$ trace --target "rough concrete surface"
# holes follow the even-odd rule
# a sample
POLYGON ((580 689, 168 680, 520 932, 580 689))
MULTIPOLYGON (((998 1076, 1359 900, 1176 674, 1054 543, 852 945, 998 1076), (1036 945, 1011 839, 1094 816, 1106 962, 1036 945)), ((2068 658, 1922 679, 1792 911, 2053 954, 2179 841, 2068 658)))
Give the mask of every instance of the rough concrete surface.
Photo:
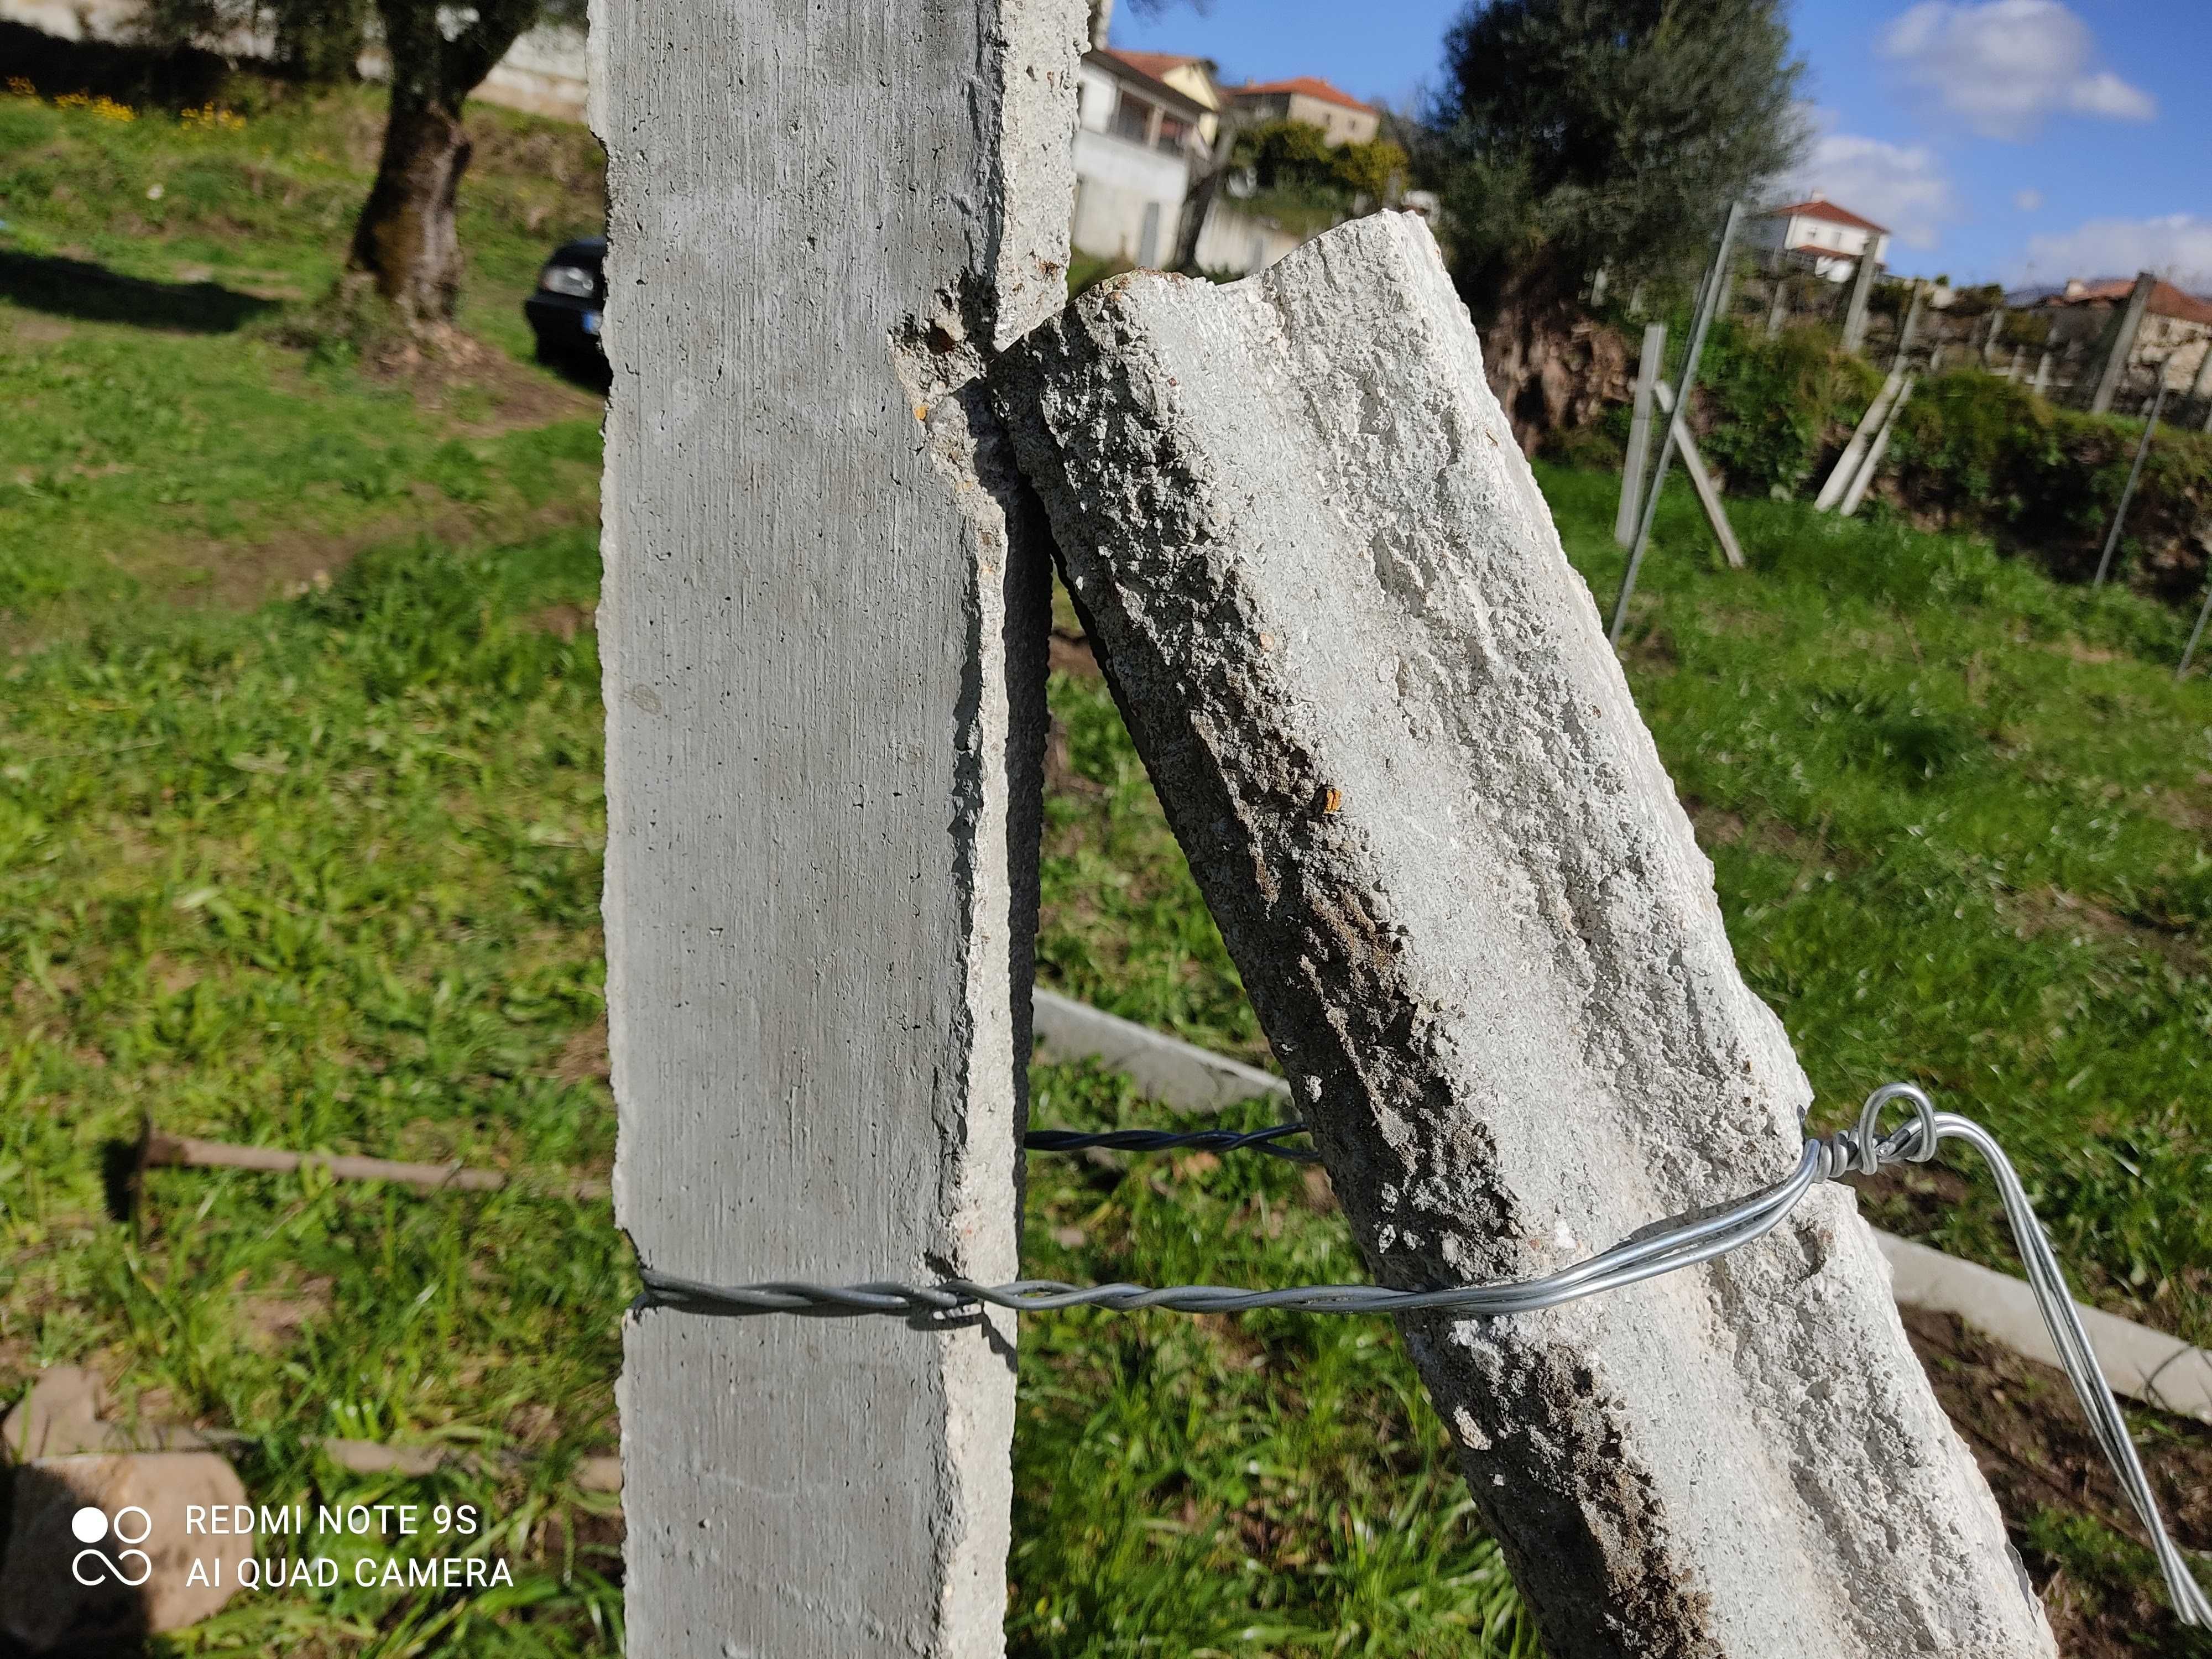
MULTIPOLYGON (((1027 1052, 1050 570, 1041 513, 1023 490, 974 380, 990 352, 1063 304, 1082 0, 792 5, 781 0, 601 0, 591 17, 592 115, 609 160, 608 411, 601 638, 609 716, 606 919, 618 1216, 648 1267, 714 1281, 1016 1277, 1020 1091, 1027 1052)), ((1014 1395, 1011 1317, 922 1328, 886 1321, 716 1320, 648 1307, 628 1322, 621 1388, 629 1650, 676 1659, 850 1659, 853 1655, 988 1656, 1002 1650, 1014 1395)))
MULTIPOLYGON (((1403 1287, 1516 1278, 1558 1267, 1690 1206, 1738 1198, 1792 1167, 1809 1091, 1778 1023, 1736 974, 1705 862, 1482 372, 1477 338, 1425 228, 1385 214, 1344 226, 1233 287, 1139 275, 1105 284, 1000 359, 993 380, 1109 679, 1379 1280, 1403 1287)), ((1826 1185, 1769 1239, 1709 1266, 1543 1314, 1504 1321, 1410 1320, 1406 1336, 1556 1656, 2044 1656, 2051 1642, 1986 1487, 1934 1401, 1891 1304, 1881 1257, 1847 1191, 1826 1185)))

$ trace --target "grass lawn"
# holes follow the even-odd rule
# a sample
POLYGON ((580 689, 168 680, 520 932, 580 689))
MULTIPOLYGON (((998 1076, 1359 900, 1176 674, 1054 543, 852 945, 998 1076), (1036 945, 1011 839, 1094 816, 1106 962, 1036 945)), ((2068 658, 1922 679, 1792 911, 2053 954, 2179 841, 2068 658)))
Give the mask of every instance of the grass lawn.
MULTIPOLYGON (((612 1450, 618 1317, 635 1281, 607 1206, 208 1171, 154 1170, 125 1220, 106 1177, 144 1115, 180 1134, 597 1176, 611 1154, 600 981, 595 407, 520 356, 520 297, 547 246, 597 222, 596 191, 560 184, 582 134, 486 110, 464 214, 472 272, 464 318, 502 355, 470 376, 398 387, 283 343, 276 325, 330 279, 373 152, 374 99, 351 94, 212 129, 0 99, 0 1401, 47 1364, 93 1364, 148 1418, 242 1431, 240 1468, 256 1501, 478 1503, 517 1583, 499 1595, 337 1590, 252 1596, 155 1651, 437 1656, 611 1654, 620 1650, 619 1516, 573 1479, 576 1459, 612 1450), (313 1444, 330 1435, 468 1448, 476 1464, 419 1480, 348 1474, 313 1444)), ((2203 916, 2212 900, 2212 687, 2170 683, 2181 621, 2129 595, 2071 592, 1968 544, 1740 503, 1751 574, 1717 570, 1683 502, 1669 502, 1627 653, 1632 681, 1701 830, 1745 971, 1787 1020, 1832 1121, 1876 1080, 1919 1076, 2008 1139, 2081 1285, 2102 1304, 2212 1340, 2203 916)), ((1534 1643, 1390 1328, 1376 1322, 1067 1314, 1024 1328, 1009 1645, 1017 1655, 1526 1655, 1534 1643)), ((1249 1011, 1102 686, 1056 672, 1042 975, 1047 982, 1215 1048, 1263 1057, 1249 1011)), ((1359 1273, 1323 1183, 1273 1159, 1032 1159, 1024 1264, 1041 1275, 1288 1284, 1359 1273)), ((2137 1630, 2168 1653, 2195 1653, 2139 1598, 2140 1556, 2056 1504, 2011 1517, 2038 1578, 2063 1577, 2082 1631, 2137 1630)), ((1883 1182, 1872 1201, 1884 1224, 2009 1267, 1987 1183, 1935 1170, 1883 1182)), ((1039 1122, 1159 1122, 1166 1115, 1086 1067, 1037 1068, 1039 1122)), ((1609 598, 1611 479, 1544 472, 1571 556, 1609 598)))

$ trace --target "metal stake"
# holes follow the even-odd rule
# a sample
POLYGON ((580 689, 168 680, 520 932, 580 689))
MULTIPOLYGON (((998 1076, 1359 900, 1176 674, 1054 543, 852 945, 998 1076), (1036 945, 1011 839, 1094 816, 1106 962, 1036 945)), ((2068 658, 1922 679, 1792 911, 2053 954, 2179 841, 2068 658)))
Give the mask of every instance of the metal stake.
POLYGON ((2206 628, 2208 617, 2212 617, 2212 580, 2208 580, 2206 597, 2203 606, 2200 610, 2175 674, 2177 684, 2185 677, 2194 653, 2206 628))
POLYGON ((2166 362, 2162 359, 2158 367, 2157 386, 2152 406, 2127 479, 2103 548, 2101 557, 2093 584, 2093 590, 2104 585, 2112 567, 2129 507, 2143 467, 2166 392, 2166 362))
MULTIPOLYGON (((1729 252, 1741 216, 1741 204, 1732 201, 1728 207, 1713 264, 1700 300, 1677 395, 1678 410, 1687 410, 1705 340, 1720 296, 1725 288, 1729 252)), ((1608 641, 1617 647, 1642 562, 1647 550, 1659 501, 1675 447, 1675 419, 1668 421, 1608 629, 1608 641)))

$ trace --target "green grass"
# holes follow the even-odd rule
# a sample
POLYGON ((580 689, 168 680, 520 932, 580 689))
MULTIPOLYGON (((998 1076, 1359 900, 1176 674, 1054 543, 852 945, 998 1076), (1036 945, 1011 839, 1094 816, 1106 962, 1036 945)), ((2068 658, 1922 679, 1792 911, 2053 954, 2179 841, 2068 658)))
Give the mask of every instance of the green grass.
POLYGON ((551 372, 514 361, 530 347, 520 304, 554 238, 599 223, 599 185, 563 187, 597 149, 579 130, 481 109, 471 113, 479 152, 461 198, 469 266, 461 319, 498 349, 433 387, 376 382, 278 343, 336 277, 375 155, 375 95, 361 91, 274 101, 237 130, 201 131, 152 109, 125 123, 17 95, 0 98, 0 648, 77 633, 133 603, 247 605, 336 568, 355 548, 425 524, 462 541, 589 521, 594 514, 595 403, 551 372))
MULTIPOLYGON (((1203 1654, 1525 1656, 1536 1647, 1494 1544, 1481 1533, 1443 1433, 1387 1322, 1265 1314, 1230 1319, 1081 1311, 1025 1322, 1022 1336, 1009 1646, 1015 1655, 1203 1654)), ((1098 1167, 1070 1157, 1030 1159, 1024 1271, 1080 1283, 1139 1275, 1152 1282, 1260 1284, 1341 1282, 1364 1275, 1322 1179, 1277 1159, 1200 1154, 1098 1167)), ((1135 1097, 1127 1080, 1082 1066, 1038 1067, 1032 1109, 1037 1121, 1089 1128, 1192 1122, 1135 1097)), ((1263 1102, 1231 1116, 1255 1127, 1269 1115, 1263 1102)))
MULTIPOLYGON (((148 1416, 244 1431, 240 1470, 255 1500, 476 1502, 519 1582, 501 1597, 331 1590, 250 1598, 158 1651, 461 1656, 612 1653, 620 1648, 619 1521, 572 1480, 574 1460, 613 1449, 617 1319, 635 1284, 607 1207, 211 1171, 151 1171, 131 1220, 113 1218, 106 1176, 144 1115, 178 1133, 591 1175, 605 1171, 613 1133, 599 1028, 600 720, 594 642, 596 432, 560 384, 520 365, 423 397, 283 346, 253 293, 312 296, 336 270, 374 144, 371 94, 251 109, 244 130, 204 134, 0 98, 0 1398, 46 1364, 94 1364, 148 1416), (326 1434, 471 1446, 478 1466, 416 1482, 345 1474, 313 1448, 326 1434), (155 286, 71 297, 65 258, 155 286)), ((2212 1334, 2203 926, 2212 896, 2212 687, 2170 683, 2181 620, 2132 596, 2066 591, 1973 544, 1737 502, 1752 572, 1718 569, 1686 501, 1668 501, 1626 653, 1638 697, 1700 826, 1744 971, 1789 1023, 1832 1122, 1887 1077, 1922 1077, 2013 1145, 2077 1281, 2101 1303, 2204 1342, 2212 1334)), ((1028 1659, 1107 1653, 1527 1655, 1534 1644, 1393 1332, 1379 1322, 1070 1314, 1024 1328, 1010 1647, 1028 1659)), ((1059 676, 1040 955, 1045 981, 1216 1048, 1265 1059, 1253 1018, 1110 702, 1097 683, 1059 676)), ((1356 1276, 1341 1221, 1285 1164, 1189 1158, 1032 1162, 1024 1262, 1036 1273, 1264 1284, 1356 1276)), ((509 354, 523 345, 515 304, 545 246, 599 210, 557 181, 581 134, 490 113, 465 210, 473 269, 465 317, 509 354)), ((1889 1185, 1880 1220, 2009 1267, 1988 1186, 1889 1185)), ((1091 1069, 1038 1069, 1036 1120, 1078 1125, 1176 1121, 1091 1069)), ((1572 557, 1609 599, 1611 478, 1543 472, 1572 557)), ((2093 1563, 2112 1552, 2046 1516, 2044 1555, 2093 1563)))
POLYGON ((341 1590, 246 1599, 163 1652, 581 1653, 614 1651, 607 1507, 568 1484, 574 1457, 612 1449, 617 1316, 635 1284, 607 1208, 514 1194, 428 1196, 394 1188, 231 1172, 150 1170, 131 1223, 112 1219, 102 1176, 146 1115, 172 1132, 248 1143, 580 1173, 605 1171, 614 1127, 605 1086, 573 1062, 599 1016, 600 716, 593 636, 536 625, 548 607, 589 603, 598 574, 592 538, 574 531, 479 554, 414 541, 366 553, 322 592, 246 615, 148 622, 26 658, 0 682, 0 975, 12 989, 0 1030, 0 1365, 8 1389, 47 1364, 93 1362, 149 1414, 240 1429, 256 1437, 240 1468, 258 1501, 476 1502, 500 1523, 489 1544, 517 1562, 526 1640, 498 1600, 341 1590), (343 1475, 307 1445, 324 1435, 460 1445, 518 1462, 416 1482, 343 1475))

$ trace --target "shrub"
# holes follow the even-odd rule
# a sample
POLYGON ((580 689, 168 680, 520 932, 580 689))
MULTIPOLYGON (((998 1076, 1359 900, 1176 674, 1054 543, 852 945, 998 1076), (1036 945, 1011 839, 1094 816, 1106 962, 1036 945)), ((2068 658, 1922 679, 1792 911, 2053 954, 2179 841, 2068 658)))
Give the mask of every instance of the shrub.
MULTIPOLYGON (((1908 510, 1945 525, 1982 529, 2038 553, 2056 574, 2079 578, 2093 571, 2140 439, 2141 422, 2059 409, 2002 378, 1968 369, 1923 380, 1899 417, 1890 450, 1895 495, 1908 510)), ((2164 425, 2156 435, 2131 507, 2121 550, 2123 574, 2171 599, 2194 593, 2203 583, 2207 526, 2212 526, 2212 438, 2164 425)))
POLYGON ((1797 493, 1826 450, 1838 445, 1878 390, 1881 376, 1863 360, 1835 351, 1825 331, 1815 327, 1790 329, 1771 340, 1751 336, 1730 320, 1717 323, 1700 368, 1700 404, 1706 420, 1698 443, 1710 461, 1723 470, 1735 491, 1786 498, 1797 493))

